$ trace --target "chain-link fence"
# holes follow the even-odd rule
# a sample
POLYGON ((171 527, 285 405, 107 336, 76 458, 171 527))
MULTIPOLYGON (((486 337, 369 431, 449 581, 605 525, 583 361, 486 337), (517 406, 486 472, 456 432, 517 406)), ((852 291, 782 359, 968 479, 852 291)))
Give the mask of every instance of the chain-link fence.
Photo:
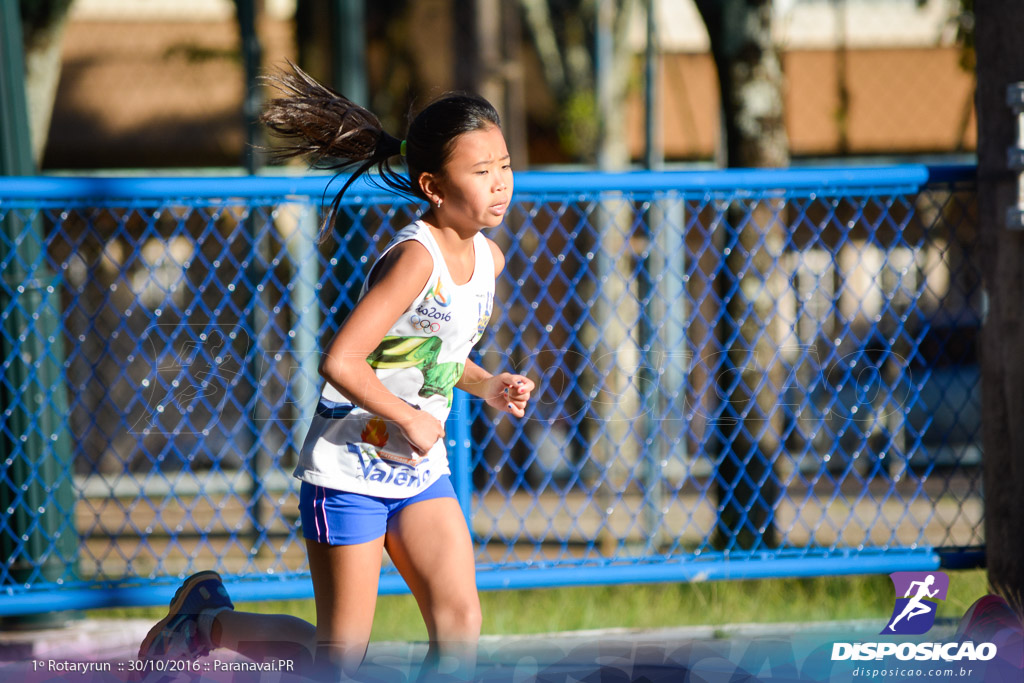
MULTIPOLYGON (((944 552, 963 563, 981 544, 980 404, 975 346, 981 295, 976 255, 973 170, 907 166, 882 169, 610 174, 521 173, 506 224, 491 233, 508 259, 497 283, 497 314, 474 355, 485 368, 526 373, 540 386, 524 420, 500 417, 476 399, 459 394, 448 430, 455 480, 476 544, 480 587, 847 573, 937 567, 944 552)), ((182 574, 210 567, 237 581, 231 593, 240 599, 310 595, 291 468, 319 396, 318 353, 344 318, 374 256, 418 208, 362 183, 347 195, 334 237, 319 247, 315 240, 328 178, 57 179, 0 179, 3 379, 0 613, 162 602, 182 574)), ((404 589, 393 567, 383 567, 382 591, 404 589)))

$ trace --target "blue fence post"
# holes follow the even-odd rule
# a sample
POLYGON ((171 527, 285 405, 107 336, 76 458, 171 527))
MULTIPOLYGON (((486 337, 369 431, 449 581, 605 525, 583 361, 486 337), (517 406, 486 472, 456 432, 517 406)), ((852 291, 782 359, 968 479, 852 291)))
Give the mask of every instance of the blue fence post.
POLYGON ((267 265, 263 243, 267 239, 270 228, 267 221, 259 220, 257 204, 249 203, 243 220, 248 251, 248 262, 245 266, 245 282, 251 293, 251 300, 241 321, 248 328, 247 333, 251 335, 244 362, 251 385, 248 410, 244 419, 249 441, 245 460, 250 479, 249 497, 247 511, 251 525, 251 536, 258 548, 263 546, 268 523, 268 512, 265 497, 265 484, 271 458, 266 438, 270 419, 261 391, 260 376, 264 371, 269 377, 275 365, 271 356, 266 355, 268 330, 271 317, 264 287, 272 269, 267 265), (265 360, 267 366, 261 370, 260 363, 265 360))
POLYGON ((288 250, 295 261, 291 297, 293 313, 294 335, 292 346, 295 357, 290 378, 293 406, 296 412, 291 430, 292 447, 296 453, 301 449, 318 402, 320 380, 318 369, 320 360, 319 339, 322 320, 316 295, 320 278, 320 266, 316 241, 319 226, 315 209, 310 203, 296 204, 298 215, 296 229, 288 238, 288 250))
POLYGON ((470 440, 470 404, 468 394, 456 388, 454 391, 452 408, 445 426, 452 483, 468 525, 471 521, 472 495, 472 452, 470 440))
POLYGON ((641 478, 645 489, 644 520, 649 552, 669 540, 663 519, 666 496, 665 474, 688 464, 688 452, 683 411, 686 395, 683 360, 688 351, 686 332, 687 311, 685 219, 683 198, 677 195, 651 198, 646 210, 647 240, 643 271, 638 280, 640 297, 643 307, 640 331, 640 348, 643 361, 640 375, 643 396, 644 438, 641 478))

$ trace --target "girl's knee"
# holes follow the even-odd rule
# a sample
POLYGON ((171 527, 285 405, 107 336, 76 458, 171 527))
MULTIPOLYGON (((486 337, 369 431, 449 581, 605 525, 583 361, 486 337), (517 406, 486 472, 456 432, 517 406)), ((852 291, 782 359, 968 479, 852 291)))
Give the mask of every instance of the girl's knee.
POLYGON ((462 613, 461 618, 461 622, 467 633, 471 633, 475 637, 479 637, 482 625, 482 612, 478 601, 475 601, 472 605, 468 606, 462 613))
POLYGON ((339 680, 354 679, 365 655, 366 649, 366 644, 359 644, 332 642, 318 642, 313 660, 313 680, 317 682, 333 683, 339 680))
POLYGON ((434 619, 438 632, 436 637, 440 640, 447 640, 476 641, 480 634, 482 622, 482 614, 479 602, 474 594, 473 599, 468 599, 444 605, 435 610, 434 619))

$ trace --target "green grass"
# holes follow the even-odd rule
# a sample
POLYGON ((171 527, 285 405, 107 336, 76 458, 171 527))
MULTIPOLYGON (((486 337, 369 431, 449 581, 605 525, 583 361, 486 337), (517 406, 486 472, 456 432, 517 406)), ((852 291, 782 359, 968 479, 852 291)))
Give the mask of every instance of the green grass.
MULTIPOLYGON (((876 619, 881 623, 889 617, 893 606, 893 588, 887 575, 712 582, 691 584, 654 584, 481 592, 484 634, 529 634, 601 628, 657 628, 698 625, 718 626, 739 623, 807 622, 876 619)), ((407 595, 391 595, 378 598, 372 640, 423 641, 427 635, 414 599, 407 595)), ((950 590, 946 601, 939 603, 938 619, 958 619, 975 600, 988 592, 984 570, 950 572, 950 590)), ((312 622, 316 620, 312 600, 239 603, 239 610, 267 613, 287 613, 312 622)), ((139 618, 157 620, 166 612, 160 608, 94 610, 88 615, 95 618, 139 618)))

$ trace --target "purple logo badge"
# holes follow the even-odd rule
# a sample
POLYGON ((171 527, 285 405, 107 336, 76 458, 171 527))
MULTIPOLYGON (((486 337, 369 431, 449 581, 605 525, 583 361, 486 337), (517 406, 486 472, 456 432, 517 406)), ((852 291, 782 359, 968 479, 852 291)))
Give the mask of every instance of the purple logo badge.
POLYGON ((919 635, 929 631, 934 623, 937 607, 937 601, 946 599, 949 585, 948 575, 943 572, 895 572, 890 575, 896 595, 895 605, 891 618, 881 634, 919 635))

